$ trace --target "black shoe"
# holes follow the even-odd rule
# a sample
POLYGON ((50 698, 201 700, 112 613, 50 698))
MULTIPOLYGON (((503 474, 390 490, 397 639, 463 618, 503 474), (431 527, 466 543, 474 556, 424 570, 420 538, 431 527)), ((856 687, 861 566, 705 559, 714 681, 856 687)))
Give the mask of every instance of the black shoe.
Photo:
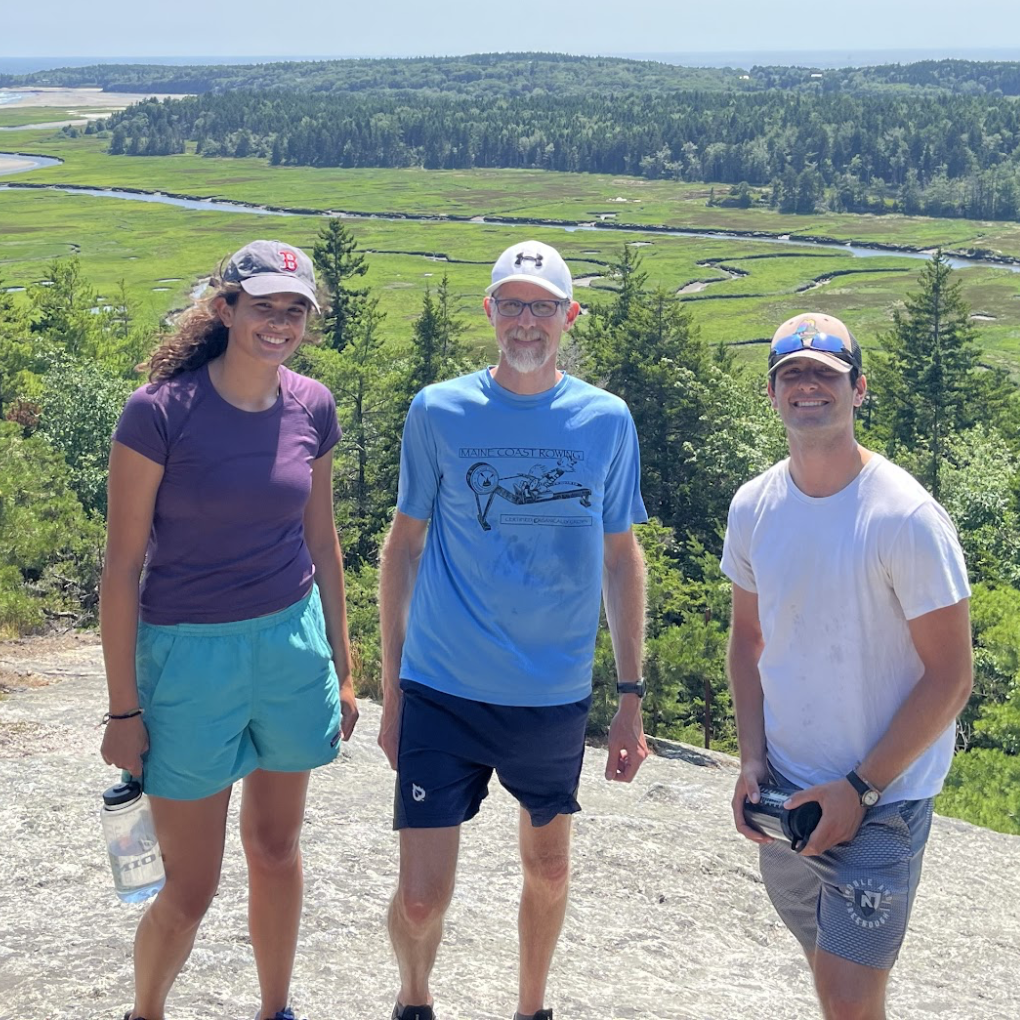
POLYGON ((542 1009, 529 1016, 524 1016, 516 1012, 515 1011, 514 1020, 552 1020, 553 1016, 553 1012, 552 1009, 542 1009))
POLYGON ((401 1006, 398 1002, 394 1007, 391 1020, 436 1020, 432 1007, 427 1005, 419 1005, 401 1006))

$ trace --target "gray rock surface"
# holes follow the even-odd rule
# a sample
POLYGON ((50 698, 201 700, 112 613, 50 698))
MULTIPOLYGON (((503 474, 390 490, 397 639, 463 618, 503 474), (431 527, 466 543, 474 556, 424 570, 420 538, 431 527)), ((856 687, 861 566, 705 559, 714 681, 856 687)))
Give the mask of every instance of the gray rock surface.
MULTIPOLYGON (((604 751, 590 748, 580 792, 584 810, 576 822, 572 900, 550 983, 549 1003, 560 1020, 767 1020, 819 1016, 799 947, 776 919, 758 877, 754 849, 732 831, 728 803, 736 768, 732 759, 675 746, 648 760, 632 786, 609 784, 602 778, 604 751)), ((117 778, 97 754, 105 696, 99 647, 82 641, 56 648, 42 642, 27 647, 0 646, 0 678, 12 689, 0 702, 0 1007, 0 1020, 119 1020, 131 999, 131 941, 142 907, 121 904, 114 895, 97 819, 101 790, 117 778)), ((314 774, 304 837, 307 883, 306 906, 293 991, 294 1006, 313 1020, 369 1020, 388 1017, 397 984, 383 919, 396 874, 396 838, 389 828, 393 776, 375 742, 380 709, 365 702, 358 731, 338 762, 314 774)), ((890 987, 890 1016, 903 1019, 1016 1020, 1020 1015, 1020 941, 1019 840, 937 816, 909 937, 890 987)), ((497 784, 477 819, 464 828, 460 874, 433 983, 440 1020, 507 1020, 514 1012, 517 907, 516 806, 497 784)), ((221 890, 198 936, 196 949, 173 993, 168 1015, 176 1020, 252 1017, 256 983, 245 927, 245 878, 234 799, 221 890)))

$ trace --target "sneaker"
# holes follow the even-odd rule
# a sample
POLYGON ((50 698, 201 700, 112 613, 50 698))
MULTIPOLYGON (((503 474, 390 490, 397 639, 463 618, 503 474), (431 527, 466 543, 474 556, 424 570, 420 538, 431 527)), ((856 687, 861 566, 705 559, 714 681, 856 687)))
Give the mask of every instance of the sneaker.
POLYGON ((552 1009, 542 1009, 529 1016, 522 1015, 516 1012, 515 1011, 514 1020, 552 1020, 553 1016, 552 1009))
POLYGON ((401 1006, 398 1002, 394 1007, 391 1020, 436 1020, 432 1007, 427 1005, 419 1005, 401 1006))
MULTIPOLYGON (((276 1012, 272 1018, 265 1018, 265 1020, 297 1020, 291 1008, 289 1006, 283 1010, 276 1012)), ((300 1019, 303 1020, 307 1020, 307 1016, 300 1019)))

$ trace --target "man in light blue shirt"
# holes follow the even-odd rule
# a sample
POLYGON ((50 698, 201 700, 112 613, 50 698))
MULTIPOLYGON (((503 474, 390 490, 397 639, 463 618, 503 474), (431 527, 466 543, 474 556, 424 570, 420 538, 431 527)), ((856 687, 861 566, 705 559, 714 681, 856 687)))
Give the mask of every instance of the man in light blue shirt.
POLYGON ((644 564, 631 524, 647 521, 639 486, 640 464, 635 427, 624 401, 556 369, 559 340, 579 315, 568 267, 555 249, 534 240, 508 247, 495 264, 484 304, 501 353, 496 366, 421 390, 412 403, 404 430, 397 512, 383 551, 380 590, 383 654, 384 708, 379 742, 397 773, 394 826, 400 831, 401 874, 388 919, 402 981, 393 1020, 433 1020, 428 984, 454 882, 461 824, 477 812, 493 772, 521 804, 520 843, 524 882, 520 911, 520 971, 516 1020, 550 1020, 553 1011, 544 1008, 545 985, 567 903, 570 829, 583 755, 596 633, 603 594, 616 658, 621 704, 610 728, 607 779, 630 782, 647 753, 641 721, 644 564))

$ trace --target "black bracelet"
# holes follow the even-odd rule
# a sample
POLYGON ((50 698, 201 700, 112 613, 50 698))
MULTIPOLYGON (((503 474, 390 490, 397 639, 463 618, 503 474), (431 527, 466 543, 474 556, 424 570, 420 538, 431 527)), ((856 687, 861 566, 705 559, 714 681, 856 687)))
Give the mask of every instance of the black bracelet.
POLYGON ((141 708, 136 708, 126 713, 120 714, 105 713, 101 721, 101 725, 105 725, 112 720, 124 720, 143 715, 144 710, 141 708))

